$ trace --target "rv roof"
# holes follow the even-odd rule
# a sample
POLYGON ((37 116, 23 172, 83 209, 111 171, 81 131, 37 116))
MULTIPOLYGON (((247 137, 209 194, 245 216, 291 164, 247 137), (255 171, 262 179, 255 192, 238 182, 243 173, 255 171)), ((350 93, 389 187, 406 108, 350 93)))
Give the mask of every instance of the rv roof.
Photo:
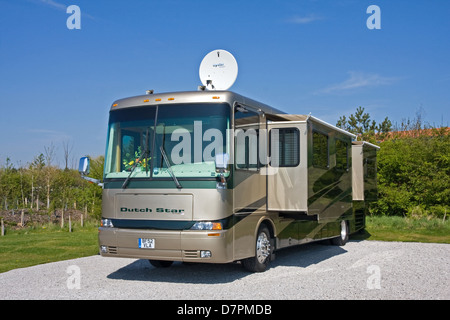
POLYGON ((378 149, 380 149, 380 147, 374 144, 364 141, 353 141, 352 144, 355 145, 360 145, 364 146, 365 145, 378 149))
POLYGON ((277 114, 273 116, 277 117, 279 120, 277 121, 306 121, 308 116, 304 115, 290 114, 277 114))
POLYGON ((184 92, 172 92, 152 94, 142 95, 124 98, 114 101, 112 105, 111 110, 137 106, 169 104, 190 103, 196 103, 227 102, 231 104, 235 102, 243 105, 250 106, 265 113, 272 114, 282 114, 283 112, 265 104, 248 98, 230 91, 188 91, 184 92))
POLYGON ((322 120, 310 115, 305 115, 285 114, 277 114, 272 116, 270 120, 275 121, 283 121, 290 122, 297 121, 304 122, 309 121, 313 121, 332 129, 340 132, 349 136, 353 139, 356 140, 356 135, 337 127, 330 124, 322 120))

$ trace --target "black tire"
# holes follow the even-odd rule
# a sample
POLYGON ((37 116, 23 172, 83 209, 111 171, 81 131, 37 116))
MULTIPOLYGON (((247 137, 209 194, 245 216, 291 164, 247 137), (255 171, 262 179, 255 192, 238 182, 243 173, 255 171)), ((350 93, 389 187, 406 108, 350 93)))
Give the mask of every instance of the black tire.
POLYGON ((342 220, 340 224, 340 234, 338 237, 331 239, 331 243, 334 245, 340 246, 344 246, 348 241, 349 237, 349 226, 347 221, 343 220, 342 220))
POLYGON ((153 260, 149 260, 150 264, 155 267, 158 268, 165 268, 170 267, 173 263, 173 261, 154 260, 153 260))
POLYGON ((243 260, 242 263, 245 269, 252 272, 264 272, 268 267, 273 249, 273 246, 270 237, 270 232, 266 226, 262 225, 259 229, 257 234, 255 246, 255 256, 248 258, 243 260))

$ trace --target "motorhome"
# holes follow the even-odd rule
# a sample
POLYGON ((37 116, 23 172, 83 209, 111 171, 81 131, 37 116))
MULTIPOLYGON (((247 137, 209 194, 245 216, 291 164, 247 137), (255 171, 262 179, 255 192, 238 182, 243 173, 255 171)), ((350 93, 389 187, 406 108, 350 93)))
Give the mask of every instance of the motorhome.
MULTIPOLYGON (((376 146, 369 143, 356 141, 354 135, 309 115, 294 115, 288 114, 230 91, 196 91, 145 95, 118 100, 113 103, 110 112, 104 168, 102 222, 99 232, 100 253, 104 256, 129 257, 147 259, 155 266, 168 266, 174 261, 222 263, 241 261, 246 268, 253 271, 264 271, 278 249, 308 242, 327 239, 338 245, 344 245, 350 234, 364 228, 368 201, 376 200, 376 146)), ((86 158, 83 158, 81 171, 86 173, 86 158)))
MULTIPOLYGON (((103 182, 102 218, 99 230, 99 249, 102 256, 148 259, 155 267, 168 267, 175 261, 210 263, 226 263, 240 261, 245 268, 254 272, 264 272, 275 255, 275 251, 286 247, 327 239, 337 245, 345 245, 350 234, 364 228, 368 202, 376 200, 376 145, 356 140, 356 136, 310 115, 295 115, 286 113, 228 90, 200 90, 191 92, 154 93, 117 100, 112 104, 109 115, 103 182)), ((89 158, 81 158, 79 171, 86 177, 89 170, 89 158)))

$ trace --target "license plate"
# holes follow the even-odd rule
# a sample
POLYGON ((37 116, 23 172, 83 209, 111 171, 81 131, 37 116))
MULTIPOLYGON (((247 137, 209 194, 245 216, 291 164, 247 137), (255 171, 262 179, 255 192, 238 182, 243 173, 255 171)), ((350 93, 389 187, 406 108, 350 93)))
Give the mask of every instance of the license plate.
POLYGON ((139 238, 139 248, 151 249, 155 248, 155 239, 139 238))

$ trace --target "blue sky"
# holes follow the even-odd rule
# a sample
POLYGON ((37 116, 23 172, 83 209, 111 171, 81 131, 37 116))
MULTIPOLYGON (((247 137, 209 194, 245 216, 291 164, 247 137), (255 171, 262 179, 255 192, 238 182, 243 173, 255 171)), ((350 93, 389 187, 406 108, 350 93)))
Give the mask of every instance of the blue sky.
POLYGON ((75 164, 80 156, 104 154, 108 111, 114 99, 143 94, 148 88, 158 92, 196 90, 200 82, 198 70, 202 58, 213 49, 224 49, 234 54, 239 66, 239 74, 231 90, 290 113, 311 114, 333 124, 343 115, 350 115, 360 105, 379 123, 386 117, 398 123, 421 112, 425 121, 437 126, 449 124, 450 96, 450 1, 324 0, 261 1, 245 0, 210 1, 194 0, 140 0, 118 1, 89 0, 0 0, 0 166, 9 158, 17 166, 25 165, 52 144, 55 150, 55 163, 63 165, 63 142, 71 146, 71 164, 75 164), (81 10, 81 29, 67 29, 66 21, 71 15, 65 12, 69 5, 78 5, 81 10), (371 15, 365 11, 373 3, 381 9, 381 29, 367 29, 366 21, 371 15))

